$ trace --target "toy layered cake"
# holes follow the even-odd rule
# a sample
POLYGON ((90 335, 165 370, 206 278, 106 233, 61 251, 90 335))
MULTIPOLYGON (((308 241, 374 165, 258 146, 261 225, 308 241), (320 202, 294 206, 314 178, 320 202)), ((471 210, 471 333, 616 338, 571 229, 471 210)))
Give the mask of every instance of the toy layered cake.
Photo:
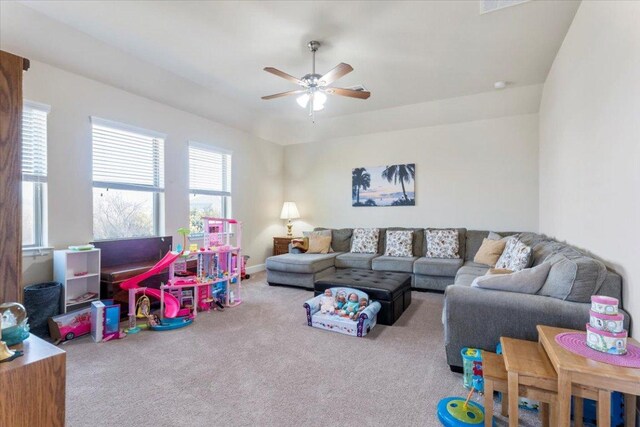
POLYGON ((591 296, 590 322, 586 325, 587 333, 587 345, 591 348, 598 351, 611 354, 622 355, 627 353, 626 347, 628 332, 623 329, 623 315, 619 313, 618 306, 618 299, 604 296, 591 296))

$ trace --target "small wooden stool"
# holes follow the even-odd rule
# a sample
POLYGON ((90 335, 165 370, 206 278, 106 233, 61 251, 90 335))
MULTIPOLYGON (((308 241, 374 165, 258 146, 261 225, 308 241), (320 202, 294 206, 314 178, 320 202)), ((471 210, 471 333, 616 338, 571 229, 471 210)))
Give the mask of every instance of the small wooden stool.
POLYGON ((504 365, 503 356, 485 351, 482 352, 485 403, 485 427, 492 427, 493 411, 493 407, 494 403, 493 396, 494 391, 501 392, 502 396, 501 414, 506 418, 508 415, 508 387, 507 372, 504 365))
MULTIPOLYGON (((503 416, 508 417, 508 413, 510 398, 508 383, 508 373, 505 367, 503 356, 484 351, 482 352, 483 365, 484 386, 485 398, 485 427, 492 427, 493 411, 493 394, 495 390, 504 394, 502 396, 501 413, 503 416)), ((549 404, 553 401, 555 394, 546 392, 533 387, 519 386, 519 390, 516 394, 516 405, 520 396, 525 397, 543 402, 541 408, 540 415, 543 426, 549 426, 549 421, 553 426, 553 419, 550 420, 549 404)), ((516 423, 517 421, 517 405, 516 407, 516 423)))
MULTIPOLYGON (((544 350, 538 343, 510 338, 501 337, 501 344, 504 357, 504 365, 506 369, 509 394, 509 427, 518 427, 518 394, 541 402, 541 414, 544 427, 550 421, 552 426, 556 425, 556 416, 555 403, 557 399, 557 375, 544 350), (524 389, 526 394, 521 393, 524 389)), ((598 392, 594 389, 578 386, 574 386, 571 393, 575 398, 574 412, 575 416, 575 427, 581 427, 583 423, 583 398, 598 400, 598 392)))

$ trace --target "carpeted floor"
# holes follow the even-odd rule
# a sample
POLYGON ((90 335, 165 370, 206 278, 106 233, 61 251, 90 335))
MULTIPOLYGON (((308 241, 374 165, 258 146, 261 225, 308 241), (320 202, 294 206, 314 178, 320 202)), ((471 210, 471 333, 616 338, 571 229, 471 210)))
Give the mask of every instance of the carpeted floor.
MULTIPOLYGON (((192 325, 181 330, 162 332, 144 331, 117 341, 95 344, 88 336, 62 345, 67 352, 67 426, 152 426, 267 425, 293 426, 338 424, 416 426, 437 426, 436 406, 441 397, 466 395, 460 374, 451 373, 445 359, 441 318, 442 294, 414 292, 412 304, 393 327, 378 325, 366 338, 357 338, 308 327, 302 303, 313 295, 305 290, 268 286, 262 272, 244 283, 244 304, 219 312, 202 313, 192 325)), ((537 425, 534 414, 523 414, 520 425, 528 426, 537 425)), ((498 425, 505 425, 504 420, 498 417, 498 425)), ((482 397, 474 396, 474 400, 482 402, 482 397)))

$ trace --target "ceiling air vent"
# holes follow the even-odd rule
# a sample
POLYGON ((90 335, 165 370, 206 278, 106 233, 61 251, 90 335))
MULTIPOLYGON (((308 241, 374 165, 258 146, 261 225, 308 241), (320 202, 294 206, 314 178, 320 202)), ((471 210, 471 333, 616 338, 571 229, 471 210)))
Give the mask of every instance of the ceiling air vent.
POLYGON ((480 0, 480 14, 492 12, 527 2, 531 0, 480 0))

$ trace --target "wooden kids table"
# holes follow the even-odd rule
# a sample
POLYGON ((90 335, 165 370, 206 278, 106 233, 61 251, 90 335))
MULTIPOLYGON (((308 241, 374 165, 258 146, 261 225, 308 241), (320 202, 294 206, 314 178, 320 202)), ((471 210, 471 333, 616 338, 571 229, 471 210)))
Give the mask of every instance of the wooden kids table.
MULTIPOLYGON (((565 349, 556 342, 555 338, 558 334, 566 332, 583 332, 566 329, 538 325, 539 342, 546 352, 558 378, 557 383, 558 399, 557 403, 558 413, 557 421, 559 427, 570 427, 572 385, 577 385, 597 389, 598 395, 597 419, 598 426, 609 426, 611 410, 610 403, 612 390, 625 393, 625 426, 630 427, 635 426, 636 396, 640 394, 640 369, 626 368, 595 361, 573 353, 565 349)), ((636 340, 629 338, 627 342, 638 346, 640 345, 636 340)))

